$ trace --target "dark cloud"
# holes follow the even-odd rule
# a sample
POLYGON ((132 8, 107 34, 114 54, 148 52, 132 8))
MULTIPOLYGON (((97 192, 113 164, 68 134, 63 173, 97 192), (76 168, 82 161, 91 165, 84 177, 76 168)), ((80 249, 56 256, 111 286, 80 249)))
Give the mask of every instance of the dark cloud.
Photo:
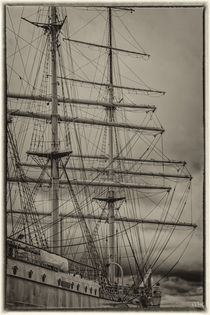
POLYGON ((180 308, 191 308, 193 309, 202 308, 203 302, 203 287, 202 287, 201 283, 194 281, 189 281, 177 276, 172 276, 174 277, 169 277, 164 279, 161 282, 162 299, 161 303, 162 307, 173 308, 173 309, 180 308))
POLYGON ((173 272, 170 273, 171 276, 175 276, 179 277, 184 280, 191 281, 192 283, 196 282, 194 283, 202 283, 203 279, 203 272, 201 270, 193 271, 187 271, 186 269, 184 270, 180 270, 173 272))

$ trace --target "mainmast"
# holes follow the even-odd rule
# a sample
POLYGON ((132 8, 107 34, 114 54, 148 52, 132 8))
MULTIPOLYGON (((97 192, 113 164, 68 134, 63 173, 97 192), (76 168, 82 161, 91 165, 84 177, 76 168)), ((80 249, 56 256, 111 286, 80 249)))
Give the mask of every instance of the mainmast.
POLYGON ((59 244, 60 246, 59 237, 59 198, 58 200, 59 194, 59 175, 58 160, 58 156, 55 154, 58 153, 59 148, 58 135, 58 111, 57 88, 57 80, 56 57, 56 35, 57 31, 56 22, 56 7, 52 5, 51 10, 51 63, 52 79, 51 83, 52 95, 52 137, 52 152, 54 153, 51 157, 51 165, 52 169, 51 173, 52 179, 52 214, 53 226, 52 230, 53 250, 55 253, 59 254, 59 244))
MULTIPOLYGON (((114 192, 111 188, 108 193, 108 207, 109 215, 108 213, 109 231, 109 262, 108 260, 109 266, 109 278, 112 283, 114 282, 115 278, 115 265, 113 264, 115 261, 115 235, 114 237, 115 231, 114 222, 115 218, 114 209, 114 192)), ((112 57, 112 14, 110 6, 108 9, 109 23, 109 44, 110 48, 109 51, 109 85, 110 83, 109 92, 109 104, 113 104, 114 100, 113 91, 113 80, 112 57)), ((110 167, 108 176, 111 181, 113 181, 114 172, 113 171, 113 126, 109 126, 109 167, 110 167)), ((113 122, 114 120, 114 109, 115 111, 114 105, 108 108, 107 107, 108 113, 109 122, 113 122)))

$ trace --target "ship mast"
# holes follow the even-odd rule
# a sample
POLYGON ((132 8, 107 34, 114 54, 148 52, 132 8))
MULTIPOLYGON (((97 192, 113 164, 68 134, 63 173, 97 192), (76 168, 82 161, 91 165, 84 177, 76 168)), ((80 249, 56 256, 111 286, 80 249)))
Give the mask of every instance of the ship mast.
MULTIPOLYGON (((114 189, 117 188, 135 189, 142 190, 146 189, 170 191, 172 187, 164 185, 152 185, 136 183, 118 182, 114 182, 114 178, 115 174, 122 174, 139 176, 166 177, 182 178, 192 180, 189 174, 172 173, 140 172, 134 172, 130 169, 120 170, 115 170, 113 166, 114 161, 118 160, 127 162, 153 164, 180 165, 184 168, 186 163, 181 161, 173 161, 166 159, 158 160, 137 158, 119 157, 114 150, 114 128, 118 128, 133 129, 150 132, 155 135, 164 133, 162 127, 141 126, 115 121, 115 109, 119 107, 140 108, 151 111, 155 111, 155 106, 142 104, 124 104, 114 102, 114 89, 118 88, 150 93, 164 94, 164 92, 155 90, 129 87, 115 85, 113 78, 113 56, 112 51, 116 50, 120 52, 125 52, 124 49, 112 47, 112 8, 108 6, 108 46, 85 42, 79 42, 79 44, 97 46, 109 51, 108 83, 103 83, 78 80, 70 78, 57 76, 56 62, 57 40, 57 36, 58 32, 62 27, 66 18, 60 23, 57 19, 56 6, 51 6, 50 21, 47 23, 32 22, 23 17, 23 20, 36 26, 44 29, 46 33, 50 33, 51 41, 51 82, 52 96, 28 95, 9 93, 6 95, 10 98, 17 98, 36 101, 45 101, 52 102, 52 108, 51 115, 45 113, 33 111, 20 111, 15 108, 8 110, 10 116, 17 116, 50 121, 52 126, 51 139, 52 143, 51 152, 29 151, 26 154, 33 155, 38 157, 51 159, 51 180, 40 178, 27 178, 28 183, 43 183, 52 184, 52 248, 55 253, 60 254, 61 241, 59 223, 63 216, 59 212, 59 183, 63 185, 68 185, 77 210, 77 218, 81 219, 82 228, 87 241, 87 248, 93 263, 97 267, 102 264, 99 256, 92 236, 84 219, 101 220, 107 222, 105 217, 99 217, 88 214, 87 216, 83 214, 76 199, 71 186, 75 185, 97 187, 108 187, 108 193, 106 198, 94 198, 106 202, 108 206, 109 240, 108 248, 109 248, 108 260, 109 270, 109 279, 112 284, 115 280, 115 237, 115 221, 168 225, 175 226, 187 226, 195 228, 195 224, 175 221, 138 219, 139 218, 123 218, 115 217, 115 203, 126 198, 117 198, 114 189), (74 166, 68 167, 64 170, 67 180, 59 179, 59 161, 62 157, 70 155, 72 151, 64 152, 60 152, 58 136, 58 101, 69 104, 100 106, 106 107, 107 113, 108 121, 68 116, 59 116, 59 122, 73 122, 76 124, 83 124, 103 126, 108 126, 109 162, 109 169, 104 170, 108 172, 108 181, 70 180, 66 171, 68 169, 74 171, 105 172, 101 169, 74 166), (107 102, 79 99, 73 99, 69 97, 64 99, 57 95, 57 79, 65 79, 87 84, 99 85, 108 87, 109 101, 107 102)), ((71 158, 78 158, 100 160, 106 160, 108 156, 94 155, 85 155, 81 154, 71 154, 71 158)), ((8 176, 8 181, 20 183, 27 180, 18 176, 12 177, 8 176)), ((18 165, 33 167, 38 165, 34 164, 25 164, 18 162, 18 165)), ((146 54, 132 51, 125 51, 133 54, 148 55, 146 54)), ((75 218, 75 215, 69 214, 69 217, 75 218)), ((74 41, 74 40, 66 38, 65 40, 74 41)), ((21 214, 27 214, 23 210, 21 214)))
MULTIPOLYGON (((108 260, 109 266, 109 278, 112 283, 114 282, 115 278, 115 265, 113 264, 115 261, 115 238, 114 233, 115 235, 114 219, 115 221, 114 206, 115 201, 114 198, 114 191, 111 189, 108 194, 108 207, 109 215, 108 213, 109 233, 109 262, 108 260)), ((113 80, 112 57, 112 14, 110 6, 108 9, 109 23, 109 48, 110 46, 109 53, 109 85, 110 83, 109 92, 109 104, 113 104, 114 100, 113 91, 113 80)), ((110 180, 113 181, 114 172, 113 171, 113 126, 109 126, 109 167, 110 165, 109 173, 108 175, 110 180)), ((108 116, 109 122, 113 122, 114 120, 114 109, 115 111, 114 105, 108 108, 108 116)))
POLYGON ((59 254, 59 206, 59 176, 58 159, 58 155, 55 154, 58 153, 59 146, 58 141, 58 111, 57 88, 57 80, 56 57, 56 35, 57 31, 56 24, 56 7, 52 5, 51 10, 51 63, 52 79, 51 83, 52 95, 52 126, 52 152, 55 153, 51 155, 51 164, 52 174, 51 172, 52 180, 52 216, 53 226, 52 230, 53 250, 56 254, 59 254))

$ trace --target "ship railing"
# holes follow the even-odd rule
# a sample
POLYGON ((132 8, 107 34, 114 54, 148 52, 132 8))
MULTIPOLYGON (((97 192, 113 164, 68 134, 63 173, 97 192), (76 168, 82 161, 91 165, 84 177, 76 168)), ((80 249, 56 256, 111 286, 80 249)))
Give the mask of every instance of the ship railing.
MULTIPOLYGON (((36 248, 33 248, 24 244, 23 243, 9 240, 7 244, 7 256, 15 259, 25 261, 56 271, 63 271, 58 268, 58 267, 46 262, 41 260, 40 255, 40 250, 36 248)), ((72 260, 68 258, 66 258, 68 262, 68 273, 76 275, 80 275, 81 278, 85 278, 86 279, 100 282, 101 276, 101 271, 91 266, 86 265, 72 260)))
MULTIPOLYGON (((111 284, 102 285, 100 289, 100 296, 106 298, 108 298, 114 301, 121 301, 123 297, 125 294, 123 287, 115 283, 116 284, 109 285, 111 284)), ((127 291, 126 292, 127 294, 127 291)))

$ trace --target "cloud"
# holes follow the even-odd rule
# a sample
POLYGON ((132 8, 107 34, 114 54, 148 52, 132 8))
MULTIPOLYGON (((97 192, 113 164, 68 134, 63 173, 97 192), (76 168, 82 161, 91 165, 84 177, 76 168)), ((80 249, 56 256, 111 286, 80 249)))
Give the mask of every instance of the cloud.
POLYGON ((170 273, 170 275, 178 276, 179 277, 183 279, 184 280, 185 280, 198 283, 202 283, 203 277, 203 272, 200 270, 193 271, 181 270, 180 269, 170 273))
POLYGON ((162 307, 166 307, 187 308, 194 308, 201 307, 203 299, 203 289, 200 283, 199 282, 183 280, 182 278, 175 276, 177 277, 169 277, 164 279, 161 283, 162 298, 161 303, 162 307))

